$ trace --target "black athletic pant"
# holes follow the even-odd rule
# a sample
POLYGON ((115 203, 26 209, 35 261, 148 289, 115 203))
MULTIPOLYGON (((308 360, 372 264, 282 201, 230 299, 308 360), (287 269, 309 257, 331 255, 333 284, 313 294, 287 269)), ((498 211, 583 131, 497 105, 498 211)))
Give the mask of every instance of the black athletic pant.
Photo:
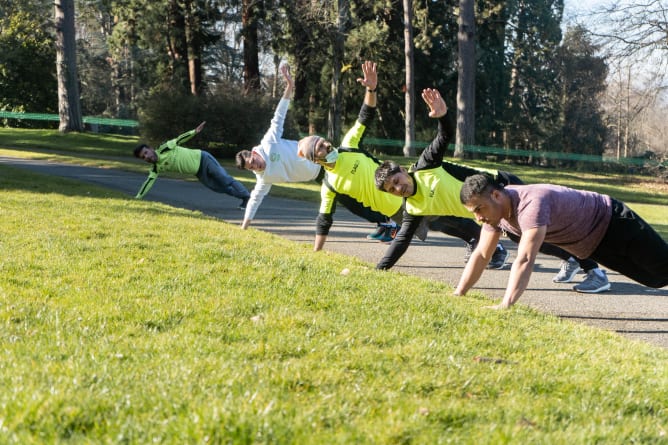
POLYGON ((644 285, 655 288, 660 288, 668 285, 668 245, 652 227, 622 202, 612 199, 613 211, 611 221, 604 237, 599 245, 591 256, 602 264, 644 285))

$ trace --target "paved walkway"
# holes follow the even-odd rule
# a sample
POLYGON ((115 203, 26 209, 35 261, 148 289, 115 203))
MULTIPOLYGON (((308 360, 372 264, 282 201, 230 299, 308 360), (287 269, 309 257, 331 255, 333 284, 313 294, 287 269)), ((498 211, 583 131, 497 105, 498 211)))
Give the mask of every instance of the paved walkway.
MULTIPOLYGON (((668 348, 668 289, 651 289, 635 283, 613 271, 607 271, 612 287, 611 291, 593 295, 581 294, 571 291, 571 285, 552 283, 551 279, 558 270, 560 260, 540 254, 529 286, 520 302, 544 312, 556 315, 564 319, 579 322, 614 331, 631 338, 668 348)), ((420 276, 456 285, 463 267, 464 246, 462 240, 431 232, 427 242, 414 241, 411 246, 392 271, 420 276)), ((197 182, 159 178, 145 199, 163 202, 178 207, 196 210, 238 225, 244 215, 237 207, 239 201, 229 196, 214 193, 197 182)), ((298 242, 313 243, 317 204, 273 197, 269 195, 259 210, 252 227, 273 233, 298 242)), ((67 177, 118 190, 132 198, 147 176, 122 171, 60 164, 6 157, 0 157, 0 164, 30 169, 36 172, 67 177)), ((335 215, 335 221, 325 246, 326 250, 355 256, 374 265, 386 250, 386 245, 366 240, 365 235, 374 229, 371 225, 340 208, 335 215)), ((508 278, 508 267, 504 270, 485 272, 475 288, 494 298, 501 298, 508 278)), ((515 245, 508 241, 503 243, 511 252, 510 261, 515 257, 515 245)))

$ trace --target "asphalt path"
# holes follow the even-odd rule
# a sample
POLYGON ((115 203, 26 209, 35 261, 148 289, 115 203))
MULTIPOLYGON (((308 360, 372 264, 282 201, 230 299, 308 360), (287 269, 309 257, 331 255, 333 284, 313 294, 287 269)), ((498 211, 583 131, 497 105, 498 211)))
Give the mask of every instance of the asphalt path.
MULTIPOLYGON (((550 280, 559 271, 559 259, 539 254, 528 288, 519 302, 544 312, 555 315, 570 322, 579 322, 616 332, 629 338, 668 348, 668 289, 654 289, 643 286, 613 271, 607 270, 612 287, 610 291, 597 294, 582 294, 572 291, 572 284, 556 284, 550 280)), ((465 250, 463 241, 437 232, 430 232, 426 243, 415 239, 406 253, 389 273, 404 273, 444 282, 454 286, 457 282, 464 266, 463 258, 465 250)), ((229 196, 212 192, 196 181, 187 181, 159 177, 145 199, 196 211, 236 224, 241 224, 243 212, 237 208, 239 200, 229 196)), ((309 244, 313 243, 317 203, 272 197, 271 193, 264 200, 251 227, 278 235, 294 241, 309 244)), ((27 169, 39 173, 65 177, 120 191, 132 198, 146 178, 144 175, 122 171, 0 156, 0 164, 27 169)), ((382 256, 388 245, 364 239, 366 235, 374 230, 373 226, 339 207, 334 217, 334 222, 324 250, 357 257, 374 265, 382 256)), ((487 270, 474 288, 495 299, 500 299, 505 289, 509 266, 502 270, 487 270)), ((515 259, 516 245, 509 240, 503 240, 504 245, 511 253, 509 261, 515 259)), ((578 275, 576 282, 580 281, 585 275, 578 275)))

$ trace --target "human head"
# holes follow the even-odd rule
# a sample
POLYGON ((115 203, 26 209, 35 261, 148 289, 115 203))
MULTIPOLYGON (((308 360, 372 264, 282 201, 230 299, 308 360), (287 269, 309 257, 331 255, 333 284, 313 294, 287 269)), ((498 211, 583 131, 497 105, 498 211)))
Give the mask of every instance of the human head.
POLYGON ((394 161, 388 160, 382 163, 375 171, 375 182, 376 186, 379 190, 387 192, 400 197, 411 197, 415 192, 415 187, 413 178, 409 175, 407 170, 394 161))
POLYGON ((258 171, 262 171, 266 168, 266 164, 264 160, 256 151, 252 150, 242 150, 237 153, 235 159, 236 163, 236 167, 242 170, 258 171))
POLYGON ((149 163, 156 163, 158 159, 158 156, 153 148, 146 144, 141 144, 136 147, 133 151, 134 156, 145 161, 149 163))
POLYGON ((302 138, 298 143, 298 155, 315 163, 327 163, 326 159, 327 155, 334 149, 329 141, 319 136, 314 135, 302 138))
POLYGON ((493 225, 498 225, 499 221, 507 214, 503 207, 505 192, 502 186, 495 181, 493 176, 487 173, 481 173, 467 177, 462 186, 460 193, 460 201, 468 210, 472 212, 477 220, 486 223, 493 225))

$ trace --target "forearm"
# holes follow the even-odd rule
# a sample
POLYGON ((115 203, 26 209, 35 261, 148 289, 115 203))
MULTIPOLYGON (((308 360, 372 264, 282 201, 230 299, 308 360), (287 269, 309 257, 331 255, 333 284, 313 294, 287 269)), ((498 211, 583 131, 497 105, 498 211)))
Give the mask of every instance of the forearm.
POLYGON ((315 238, 314 244, 314 248, 313 250, 317 252, 318 251, 322 250, 327 238, 327 235, 316 235, 315 238))
POLYGON ((244 230, 248 228, 250 226, 251 220, 249 219, 244 218, 243 222, 242 220, 241 228, 244 230))
POLYGON ((466 265, 458 284, 454 292, 454 295, 461 296, 465 295, 475 284, 479 279, 485 269, 488 262, 480 253, 474 251, 466 265))
POLYGON ((508 308, 517 302, 528 286, 528 285, 533 268, 533 261, 527 260, 522 260, 518 258, 514 261, 510 271, 510 274, 506 290, 500 307, 503 308, 508 308))

